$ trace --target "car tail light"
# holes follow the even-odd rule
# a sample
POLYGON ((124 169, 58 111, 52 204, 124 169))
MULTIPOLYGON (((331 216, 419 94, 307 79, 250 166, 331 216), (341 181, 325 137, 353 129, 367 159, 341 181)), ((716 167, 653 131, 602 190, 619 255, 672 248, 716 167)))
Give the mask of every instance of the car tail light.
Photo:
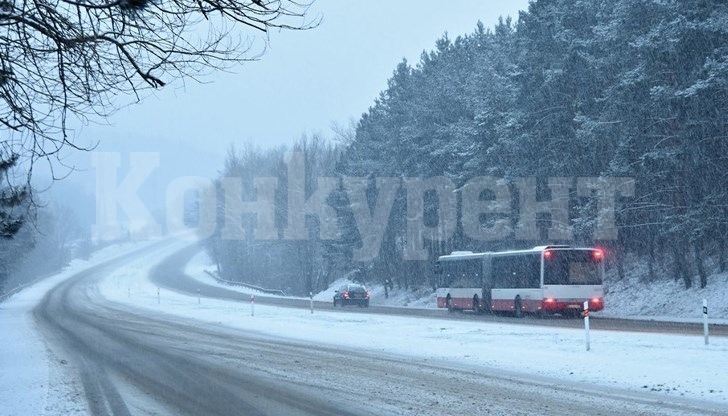
POLYGON ((371 292, 367 291, 365 297, 366 295, 366 299, 369 299, 370 297, 370 293, 371 292))
POLYGON ((602 299, 600 298, 594 298, 590 300, 592 301, 590 302, 597 304, 602 302, 602 299))
POLYGON ((544 299, 544 303, 550 303, 548 304, 554 303, 557 301, 553 298, 549 297, 544 299))
POLYGON ((343 293, 343 297, 348 299, 349 297, 349 293, 350 292, 346 291, 344 292, 343 293))
POLYGON ((553 252, 550 250, 545 250, 543 254, 545 259, 548 260, 550 260, 552 258, 553 252))

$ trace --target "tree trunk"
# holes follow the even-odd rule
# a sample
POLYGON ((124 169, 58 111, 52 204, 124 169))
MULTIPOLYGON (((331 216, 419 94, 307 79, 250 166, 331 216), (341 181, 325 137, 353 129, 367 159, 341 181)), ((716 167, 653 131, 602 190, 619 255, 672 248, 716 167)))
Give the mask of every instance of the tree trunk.
POLYGON ((700 280, 700 288, 705 288, 707 285, 707 274, 704 266, 703 259, 702 255, 703 247, 702 241, 695 241, 694 246, 695 260, 700 280))
POLYGON ((650 242, 649 247, 648 272, 649 281, 653 282, 656 280, 655 269, 655 264, 656 260, 655 253, 655 243, 654 239, 650 242))
POLYGON ((616 249, 617 253, 616 254, 616 261, 617 265, 618 277, 619 280, 623 280, 625 278, 624 263, 624 253, 623 249, 620 247, 616 249))
POLYGON ((725 240, 724 236, 720 236, 718 239, 719 247, 719 268, 720 272, 724 272, 726 268, 726 260, 725 249, 726 247, 725 240))
POLYGON ((673 249, 675 262, 675 274, 676 280, 682 279, 685 285, 685 289, 690 289, 692 286, 692 279, 689 272, 687 263, 687 259, 685 257, 684 250, 680 249, 677 244, 673 249))

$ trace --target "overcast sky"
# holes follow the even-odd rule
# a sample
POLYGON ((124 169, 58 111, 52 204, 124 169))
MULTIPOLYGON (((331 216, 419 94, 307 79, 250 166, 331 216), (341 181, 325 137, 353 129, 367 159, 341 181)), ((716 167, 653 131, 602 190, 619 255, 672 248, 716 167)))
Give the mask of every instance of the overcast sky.
MULTIPOLYGON (((266 147, 292 143, 306 134, 318 133, 328 138, 332 136, 331 124, 348 125, 350 121, 357 121, 385 88, 397 64, 405 58, 415 66, 422 52, 434 49, 436 41, 447 32, 451 39, 474 31, 478 19, 491 29, 502 15, 517 18, 519 10, 527 9, 529 0, 388 0, 316 0, 308 15, 310 20, 321 19, 319 27, 306 31, 277 31, 269 35, 267 51, 259 59, 234 68, 232 73, 215 73, 203 78, 204 83, 176 81, 138 103, 119 110, 108 120, 109 125, 90 124, 75 131, 75 140, 80 146, 98 143, 96 151, 120 151, 121 166, 117 173, 117 183, 124 178, 129 168, 129 152, 158 152, 159 165, 144 183, 140 193, 163 201, 165 185, 175 178, 186 176, 216 177, 224 165, 226 150, 234 143, 238 148, 247 142, 266 147)), ((64 162, 77 170, 62 181, 54 183, 50 190, 68 204, 84 198, 71 196, 79 192, 94 195, 100 170, 92 168, 92 153, 69 150, 64 162)), ((51 182, 47 173, 34 175, 39 189, 45 189, 51 182)), ((257 38, 253 52, 260 52, 267 39, 251 32, 257 38)), ((70 172, 55 166, 55 176, 63 176, 70 172)), ((113 168, 106 173, 115 174, 113 168)))
MULTIPOLYGON (((264 146, 291 143, 306 133, 321 133, 328 137, 332 122, 347 124, 352 119, 357 120, 385 87, 397 64, 405 57, 414 66, 423 50, 432 50, 436 40, 447 32, 451 38, 474 31, 477 20, 492 28, 500 16, 512 15, 516 19, 519 11, 527 8, 528 0, 451 0, 445 1, 423 0, 370 1, 316 0, 308 15, 312 18, 322 17, 320 26, 308 31, 285 31, 270 33, 268 50, 260 59, 236 68, 232 74, 217 73, 204 78, 205 84, 176 82, 147 98, 141 103, 121 110, 111 118, 112 127, 89 125, 77 133, 81 141, 101 140, 103 148, 114 149, 120 141, 139 143, 142 148, 152 139, 193 143, 217 153, 222 152, 232 143, 253 142, 264 146)), ((259 37, 257 47, 261 47, 263 39, 259 37)))
MULTIPOLYGON (((109 125, 90 124, 75 131, 76 143, 83 146, 99 143, 96 151, 119 152, 120 166, 92 167, 92 152, 71 151, 68 147, 64 162, 76 170, 54 166, 55 177, 68 175, 64 180, 53 183, 42 167, 36 167, 34 178, 37 189, 48 189, 45 199, 59 199, 89 221, 98 216, 100 175, 115 175, 119 184, 129 173, 130 152, 154 152, 159 162, 137 191, 150 211, 163 208, 167 183, 184 176, 215 178, 223 167, 227 149, 234 143, 238 148, 247 142, 266 147, 292 143, 306 134, 318 133, 328 138, 332 136, 331 123, 345 125, 358 120, 385 88, 397 65, 405 58, 415 66, 422 52, 434 49, 436 41, 447 32, 451 39, 474 32, 478 19, 491 29, 502 15, 517 18, 519 10, 527 9, 529 0, 315 0, 308 16, 310 20, 321 19, 321 25, 308 31, 277 31, 269 35, 267 51, 259 59, 234 68, 232 73, 215 73, 203 78, 204 85, 191 80, 173 82, 137 104, 122 108, 109 119, 109 125)), ((267 40, 258 33, 249 32, 257 37, 253 53, 259 53, 267 40)))

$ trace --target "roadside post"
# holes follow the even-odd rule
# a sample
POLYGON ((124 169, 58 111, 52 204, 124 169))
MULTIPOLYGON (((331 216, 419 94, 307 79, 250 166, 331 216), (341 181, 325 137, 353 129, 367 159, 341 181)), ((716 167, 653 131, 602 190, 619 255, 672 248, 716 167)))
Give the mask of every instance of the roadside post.
POLYGON ((202 303, 201 302, 200 291, 199 287, 197 290, 198 298, 198 304, 202 303))
POLYGON ((585 301, 583 305, 584 310, 583 314, 584 318, 585 331, 585 335, 586 351, 589 351, 590 349, 589 318, 589 309, 588 301, 585 301))
POLYGON ((313 293, 311 292, 309 293, 310 297, 310 313, 312 314, 314 313, 313 300, 313 293))
POLYGON ((253 295, 252 294, 250 298, 251 306, 251 316, 254 316, 254 312, 255 296, 253 295))
POLYGON ((704 339, 705 345, 709 345, 709 339, 708 318, 708 312, 707 299, 703 299, 703 319, 704 339))
POLYGON ((160 289, 158 286, 157 292, 158 304, 162 303, 161 302, 160 295, 160 289))

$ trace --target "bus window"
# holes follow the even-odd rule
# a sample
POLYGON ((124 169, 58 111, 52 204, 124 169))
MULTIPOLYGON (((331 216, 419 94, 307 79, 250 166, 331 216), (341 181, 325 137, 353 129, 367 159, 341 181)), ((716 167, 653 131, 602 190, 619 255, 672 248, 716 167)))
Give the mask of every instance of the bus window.
POLYGON ((600 258, 595 258, 592 254, 591 250, 570 251, 560 250, 552 250, 550 256, 544 260, 544 285, 602 285, 602 280, 600 258))
POLYGON ((494 282, 494 287, 501 288, 536 288, 540 287, 540 258, 538 254, 528 254, 530 255, 506 256, 502 256, 494 257, 492 261, 492 274, 494 282))
POLYGON ((524 257, 523 268, 524 266, 524 275, 526 276, 525 285, 524 287, 529 288, 539 288, 541 284, 541 276, 540 269, 541 271, 540 256, 538 255, 534 255, 532 256, 524 257))
POLYGON ((476 259, 451 261, 444 261, 440 263, 442 272, 441 277, 442 287, 452 287, 456 288, 473 287, 482 287, 482 259, 476 259))

